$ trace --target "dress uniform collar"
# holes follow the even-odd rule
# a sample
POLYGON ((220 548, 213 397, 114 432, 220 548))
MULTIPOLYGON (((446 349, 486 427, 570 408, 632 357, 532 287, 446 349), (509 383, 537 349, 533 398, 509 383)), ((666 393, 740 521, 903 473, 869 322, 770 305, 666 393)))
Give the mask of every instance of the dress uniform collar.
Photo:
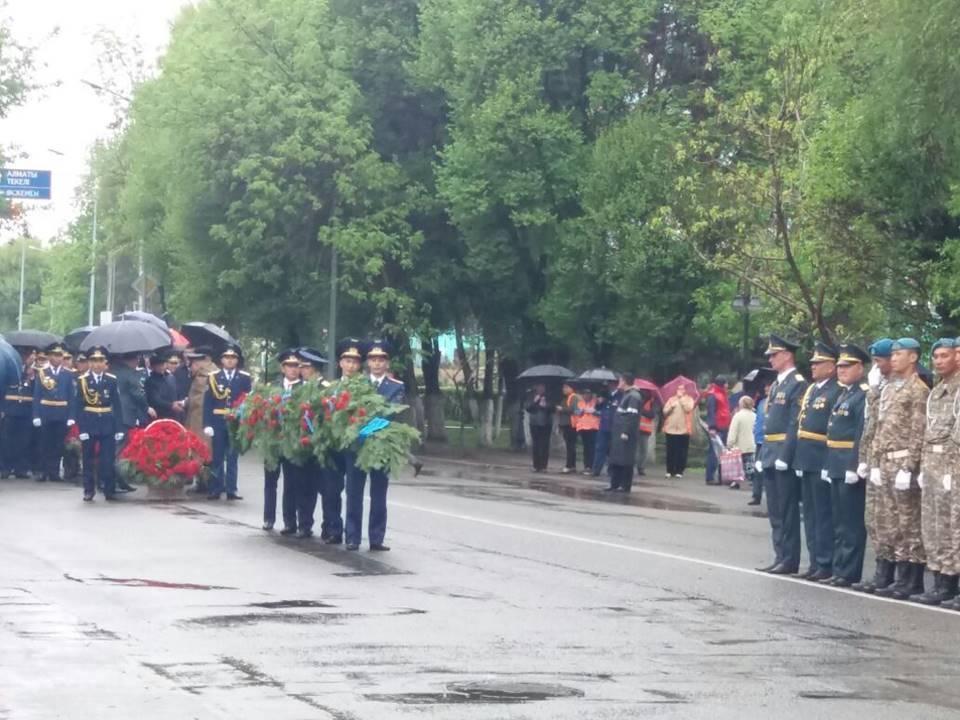
POLYGON ((777 384, 782 383, 785 379, 791 375, 796 373, 796 367, 792 367, 780 373, 777 377, 777 384))

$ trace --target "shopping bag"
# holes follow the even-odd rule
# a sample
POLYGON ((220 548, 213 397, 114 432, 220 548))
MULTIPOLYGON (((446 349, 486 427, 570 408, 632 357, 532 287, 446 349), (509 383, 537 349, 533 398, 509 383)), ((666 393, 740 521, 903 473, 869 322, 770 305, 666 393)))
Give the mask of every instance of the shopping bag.
POLYGON ((744 482, 744 469, 742 461, 741 452, 738 448, 722 452, 720 456, 720 472, 722 482, 726 484, 744 482))

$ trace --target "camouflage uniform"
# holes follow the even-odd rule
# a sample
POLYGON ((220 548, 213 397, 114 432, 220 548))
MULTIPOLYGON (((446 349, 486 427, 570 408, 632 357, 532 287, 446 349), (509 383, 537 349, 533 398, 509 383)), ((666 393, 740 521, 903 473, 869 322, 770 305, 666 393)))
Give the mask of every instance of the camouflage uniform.
POLYGON ((928 396, 922 462, 922 536, 929 570, 952 575, 957 573, 944 565, 953 565, 950 550, 953 540, 951 508, 953 498, 951 474, 955 472, 960 454, 951 437, 956 423, 955 409, 960 388, 960 372, 936 385, 928 396))
MULTIPOLYGON (((865 513, 865 523, 868 536, 874 547, 878 559, 894 561, 894 550, 892 546, 880 546, 877 529, 878 525, 878 515, 888 516, 892 500, 892 489, 888 492, 868 481, 866 488, 865 513)), ((887 379, 883 378, 879 387, 870 386, 866 394, 866 413, 863 432, 860 443, 859 463, 871 468, 879 467, 879 461, 873 449, 873 444, 876 434, 882 388, 886 385, 887 379)))
POLYGON ((874 460, 879 468, 882 485, 875 500, 879 501, 875 510, 877 525, 876 530, 878 548, 893 547, 895 562, 926 563, 921 531, 921 498, 917 477, 920 467, 926 417, 926 401, 930 391, 916 373, 905 379, 891 379, 882 390, 873 448, 874 460), (911 474, 909 490, 897 490, 894 485, 895 477, 900 470, 906 470, 911 474), (892 496, 892 506, 887 508, 881 499, 885 490, 892 496))
MULTIPOLYGON (((951 477, 949 496, 949 500, 951 519, 951 542, 944 550, 941 572, 950 575, 960 575, 960 477, 955 478, 951 477)), ((954 474, 960 475, 960 469, 957 465, 957 460, 960 456, 960 421, 954 423, 950 441, 951 454, 954 459, 954 474)), ((955 417, 960 417, 960 394, 957 395, 954 410, 955 417)), ((960 376, 957 381, 960 383, 960 376)))

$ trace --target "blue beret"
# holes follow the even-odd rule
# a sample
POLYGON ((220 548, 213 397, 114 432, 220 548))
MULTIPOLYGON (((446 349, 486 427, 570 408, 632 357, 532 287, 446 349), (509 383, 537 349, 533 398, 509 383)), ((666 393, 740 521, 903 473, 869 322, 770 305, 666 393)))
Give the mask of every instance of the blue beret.
POLYGON ((907 337, 899 339, 892 344, 892 351, 903 350, 920 351, 920 345, 918 341, 912 338, 905 338, 907 337))
POLYGON ((888 338, 882 338, 875 341, 869 348, 869 352, 871 356, 881 358, 889 358, 892 352, 894 341, 888 338))
POLYGON ((955 349, 957 346, 957 341, 953 338, 938 338, 933 345, 931 351, 932 352, 942 348, 949 349, 955 349))

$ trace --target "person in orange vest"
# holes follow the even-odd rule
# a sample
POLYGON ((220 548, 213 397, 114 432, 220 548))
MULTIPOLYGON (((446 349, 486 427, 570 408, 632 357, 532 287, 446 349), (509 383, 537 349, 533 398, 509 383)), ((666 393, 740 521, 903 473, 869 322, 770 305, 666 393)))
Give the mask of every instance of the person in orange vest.
POLYGON ((576 425, 577 434, 583 444, 583 453, 584 475, 591 475, 595 457, 596 440, 600 427, 600 412, 597 406, 597 400, 589 386, 583 390, 581 395, 575 395, 573 411, 573 418, 576 425))
POLYGON ((562 387, 562 401, 556 408, 557 425, 563 437, 566 448, 566 461, 562 473, 567 474, 576 471, 577 439, 575 420, 573 413, 573 408, 577 397, 572 386, 566 383, 562 387))
POLYGON ((648 390, 640 390, 640 394, 643 400, 640 411, 639 418, 637 442, 636 469, 638 476, 645 476, 645 467, 649 451, 649 441, 654 431, 657 412, 654 395, 648 390))
MULTIPOLYGON (((719 437, 724 447, 726 446, 727 434, 731 421, 731 417, 726 378, 722 376, 717 376, 705 392, 707 417, 706 422, 711 439, 715 437, 719 437)), ((721 485, 719 474, 719 458, 712 442, 708 442, 706 464, 706 476, 705 481, 707 485, 721 485)))

